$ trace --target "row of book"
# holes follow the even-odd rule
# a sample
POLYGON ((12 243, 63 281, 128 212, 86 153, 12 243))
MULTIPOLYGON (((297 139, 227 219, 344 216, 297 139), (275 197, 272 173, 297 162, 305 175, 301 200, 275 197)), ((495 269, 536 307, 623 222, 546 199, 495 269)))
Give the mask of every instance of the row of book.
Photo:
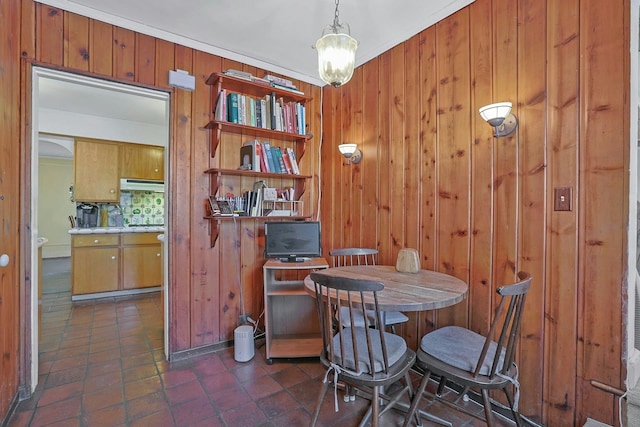
POLYGON ((292 92, 297 94, 304 95, 304 92, 300 91, 291 80, 276 76, 267 74, 262 78, 257 77, 248 72, 232 69, 227 69, 222 72, 222 74, 242 79, 265 86, 268 86, 281 89, 292 92))
POLYGON ((286 101, 281 97, 277 97, 275 93, 268 94, 261 98, 257 98, 234 92, 227 93, 225 88, 219 93, 214 114, 215 120, 228 122, 297 134, 305 134, 306 124, 306 110, 304 104, 292 101, 286 101))
POLYGON ((291 147, 285 147, 273 146, 267 141, 261 142, 257 140, 245 142, 240 150, 240 168, 260 172, 264 172, 299 175, 300 172, 295 153, 291 147))

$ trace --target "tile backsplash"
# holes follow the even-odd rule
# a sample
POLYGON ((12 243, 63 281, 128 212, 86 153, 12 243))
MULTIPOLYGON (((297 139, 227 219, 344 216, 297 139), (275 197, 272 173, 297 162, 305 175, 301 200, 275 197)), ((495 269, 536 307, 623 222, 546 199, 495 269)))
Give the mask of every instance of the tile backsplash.
POLYGON ((125 225, 155 224, 158 225, 164 224, 164 193, 154 192, 148 191, 132 190, 130 191, 121 191, 120 205, 121 207, 125 225))

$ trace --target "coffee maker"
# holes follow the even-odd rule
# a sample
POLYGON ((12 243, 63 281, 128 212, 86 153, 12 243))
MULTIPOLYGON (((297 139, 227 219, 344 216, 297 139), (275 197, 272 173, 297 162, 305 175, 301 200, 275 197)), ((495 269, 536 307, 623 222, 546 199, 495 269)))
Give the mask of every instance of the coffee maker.
POLYGON ((98 207, 94 205, 90 204, 83 203, 77 205, 77 223, 78 227, 82 228, 86 228, 97 227, 98 219, 98 207))

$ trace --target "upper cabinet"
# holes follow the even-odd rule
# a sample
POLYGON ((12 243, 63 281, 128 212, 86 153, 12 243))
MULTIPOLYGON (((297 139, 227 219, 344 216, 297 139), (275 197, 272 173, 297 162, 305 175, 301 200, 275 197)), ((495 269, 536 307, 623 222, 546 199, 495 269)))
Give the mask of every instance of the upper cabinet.
POLYGON ((90 202, 119 202, 120 197, 119 190, 119 164, 120 146, 116 143, 94 141, 90 140, 76 139, 75 143, 74 164, 74 196, 77 201, 90 202))
POLYGON ((164 147, 109 141, 85 139, 76 139, 74 159, 74 199, 79 202, 93 202, 120 203, 120 178, 126 178, 164 181, 164 147))
POLYGON ((122 178, 127 178, 151 180, 164 180, 164 147, 135 144, 122 144, 121 150, 120 163, 120 174, 122 178))

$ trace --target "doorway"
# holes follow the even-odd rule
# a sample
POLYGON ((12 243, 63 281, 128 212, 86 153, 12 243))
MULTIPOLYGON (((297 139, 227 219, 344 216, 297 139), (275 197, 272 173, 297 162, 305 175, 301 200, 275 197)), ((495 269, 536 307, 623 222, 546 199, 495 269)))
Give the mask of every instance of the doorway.
MULTIPOLYGON (((31 126, 31 162, 30 193, 31 207, 30 217, 31 233, 31 267, 32 277, 40 277, 39 253, 42 249, 41 242, 48 237, 39 232, 39 177, 41 151, 70 152, 70 159, 73 155, 73 139, 79 137, 160 146, 165 148, 164 164, 165 184, 168 180, 169 151, 170 93, 40 67, 32 67, 31 126)), ((37 385, 38 373, 39 331, 38 310, 39 280, 32 280, 30 323, 32 327, 30 332, 31 362, 30 368, 31 388, 32 393, 37 385)), ((168 292, 162 292, 164 312, 164 354, 168 359, 168 292)), ((60 238, 55 249, 57 256, 64 256, 66 250, 70 256, 70 235, 64 243, 64 237, 60 238)), ((167 283, 168 272, 167 259, 167 245, 161 245, 163 253, 163 283, 167 283)), ((167 184, 165 190, 167 202, 164 206, 164 223, 169 225, 168 209, 170 194, 166 194, 167 184)), ((71 215, 62 216, 67 231, 71 226, 71 215)), ((69 195, 62 194, 61 198, 69 203, 69 195)), ((165 228, 164 234, 168 234, 169 230, 165 228)))

